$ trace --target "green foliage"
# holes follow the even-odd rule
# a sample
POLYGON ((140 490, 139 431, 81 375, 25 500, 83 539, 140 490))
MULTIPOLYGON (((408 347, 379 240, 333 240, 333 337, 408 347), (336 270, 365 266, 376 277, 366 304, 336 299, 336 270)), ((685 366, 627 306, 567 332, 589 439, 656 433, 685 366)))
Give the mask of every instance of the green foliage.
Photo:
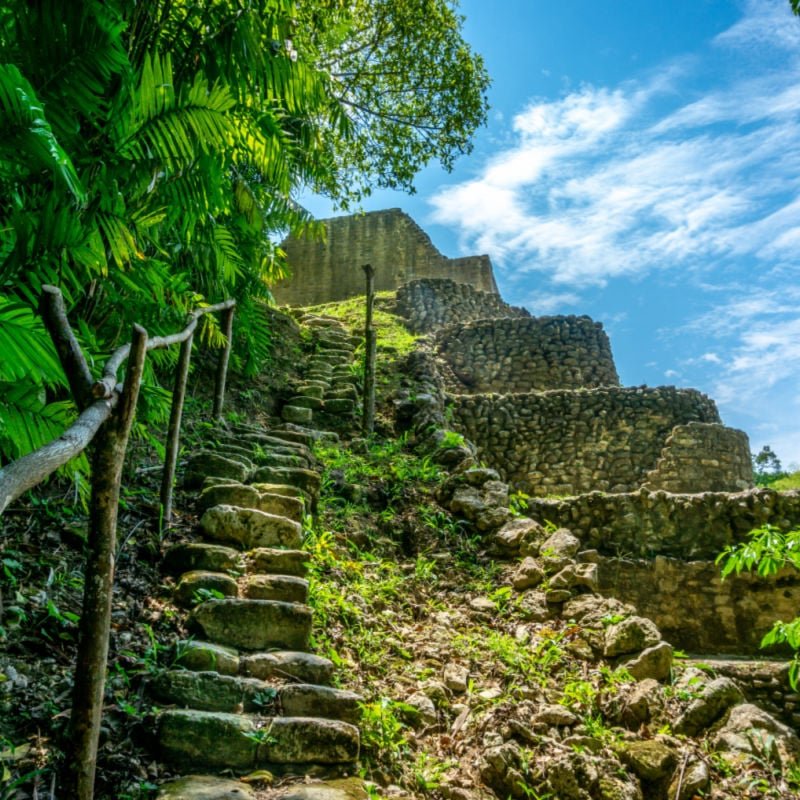
MULTIPOLYGON (((771 525, 766 525, 750 532, 748 541, 735 545, 728 546, 716 559, 716 563, 722 564, 722 575, 723 579, 733 573, 738 575, 743 571, 755 571, 760 577, 770 577, 781 569, 788 566, 800 570, 800 528, 785 532, 771 525)), ((789 678, 792 688, 796 690, 800 685, 800 616, 789 622, 776 621, 772 629, 762 638, 761 647, 780 645, 786 645, 794 651, 794 656, 790 667, 789 678)))
POLYGON ((778 481, 786 477, 787 473, 783 471, 781 461, 769 446, 764 446, 760 452, 752 456, 753 476, 754 483, 758 486, 773 486, 778 481))
POLYGON ((455 0, 355 0, 337 7, 336 25, 321 29, 318 23, 321 12, 317 4, 301 4, 298 37, 317 52, 315 61, 334 77, 334 95, 346 111, 350 126, 345 135, 332 135, 324 143, 336 167, 339 184, 334 194, 343 206, 365 197, 374 186, 413 192, 413 178, 432 158, 437 160, 449 171, 458 155, 471 151, 470 135, 486 121, 488 78, 482 59, 470 49, 461 34, 463 18, 457 14, 455 0))

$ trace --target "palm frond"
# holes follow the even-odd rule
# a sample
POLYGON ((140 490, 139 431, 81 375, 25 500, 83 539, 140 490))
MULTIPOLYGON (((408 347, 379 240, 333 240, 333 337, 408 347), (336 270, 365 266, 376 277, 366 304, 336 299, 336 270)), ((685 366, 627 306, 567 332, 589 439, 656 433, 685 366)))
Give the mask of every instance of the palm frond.
POLYGON ((86 192, 69 156, 59 143, 45 115, 43 107, 31 85, 14 64, 0 65, 0 130, 2 134, 0 141, 0 156, 2 160, 19 163, 24 160, 27 169, 38 168, 44 170, 52 170, 64 183, 77 202, 84 205, 86 198, 86 192))

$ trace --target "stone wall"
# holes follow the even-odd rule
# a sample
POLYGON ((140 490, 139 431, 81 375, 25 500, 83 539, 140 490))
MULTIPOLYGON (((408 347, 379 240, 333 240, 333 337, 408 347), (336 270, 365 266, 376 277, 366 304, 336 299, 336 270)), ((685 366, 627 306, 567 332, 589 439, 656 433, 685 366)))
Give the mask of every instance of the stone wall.
POLYGON ((406 214, 399 209, 388 210, 321 220, 327 234, 324 242, 289 237, 280 245, 286 252, 292 276, 271 287, 278 304, 299 305, 313 305, 365 294, 365 278, 361 266, 368 263, 375 268, 375 287, 377 291, 394 291, 401 285, 415 278, 446 278, 471 285, 480 291, 498 294, 491 263, 487 255, 450 259, 441 254, 424 231, 406 214))
POLYGON ((451 325, 477 319, 511 317, 531 317, 526 309, 508 305, 496 293, 478 290, 474 286, 448 279, 416 279, 401 286, 397 292, 396 313, 404 318, 409 329, 417 333, 425 333, 451 325))
POLYGON ((719 567, 712 561, 686 561, 660 556, 652 560, 601 559, 598 566, 599 590, 601 594, 634 604, 640 614, 653 620, 671 645, 695 653, 758 653, 761 639, 777 619, 794 620, 800 607, 800 572, 788 569, 771 579, 762 579, 750 573, 729 576, 722 582, 719 567))
POLYGON ((800 731, 800 694, 791 688, 789 680, 789 665, 786 660, 774 661, 724 660, 713 659, 689 660, 689 664, 710 668, 718 676, 728 677, 734 680, 742 690, 747 701, 757 705, 800 731))
POLYGON ((721 425, 693 422, 675 428, 667 439, 661 457, 655 467, 645 478, 644 488, 678 493, 693 492, 699 485, 705 491, 719 492, 743 490, 752 487, 752 470, 748 436, 742 431, 721 425))
POLYGON ((458 381, 458 385, 447 388, 454 393, 483 393, 492 392, 515 393, 556 389, 576 389, 606 386, 617 387, 619 383, 608 338, 601 325, 584 316, 559 316, 516 319, 485 319, 452 325, 437 336, 437 349, 458 381))
POLYGON ((598 491, 565 499, 531 498, 527 514, 541 523, 549 521, 556 525, 569 528, 582 542, 584 547, 598 550, 601 554, 635 558, 650 558, 660 555, 687 560, 713 560, 727 545, 744 540, 750 530, 768 523, 787 530, 800 524, 800 491, 778 492, 768 489, 755 489, 739 493, 707 493, 678 495, 642 490, 632 493, 606 495, 598 491))
POLYGON ((694 421, 716 423, 720 421, 714 402, 698 391, 662 387, 658 388, 603 388, 573 391, 564 390, 507 395, 454 395, 449 397, 454 428, 478 446, 479 458, 500 472, 515 488, 536 496, 553 494, 572 495, 590 491, 623 492, 638 488, 660 457, 664 444, 674 427, 694 421))

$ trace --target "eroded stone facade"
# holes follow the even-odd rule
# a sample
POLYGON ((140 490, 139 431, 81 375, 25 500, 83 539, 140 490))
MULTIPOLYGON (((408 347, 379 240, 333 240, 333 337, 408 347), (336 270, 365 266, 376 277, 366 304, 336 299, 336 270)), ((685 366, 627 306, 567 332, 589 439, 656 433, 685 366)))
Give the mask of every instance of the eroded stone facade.
POLYGON ((490 259, 486 254, 453 259, 447 258, 434 246, 429 237, 410 217, 398 208, 321 220, 327 234, 323 242, 289 236, 282 244, 292 275, 272 287, 273 294, 279 304, 305 306, 340 300, 365 294, 365 278, 361 265, 371 264, 375 271, 375 291, 393 291, 403 284, 416 278, 443 278, 470 285, 479 291, 498 295, 490 259))
POLYGON ((620 386, 608 338, 601 325, 584 316, 550 316, 524 319, 483 319, 451 325, 437 337, 437 351, 449 368, 444 375, 450 378, 448 390, 455 393, 522 393, 562 389, 578 389, 620 386))
POLYGON ((525 309, 506 304, 495 292, 482 291, 470 285, 447 279, 416 279, 398 288, 396 299, 396 312, 405 319, 408 326, 414 333, 426 333, 452 325, 485 318, 530 317, 530 313, 525 309))
POLYGON ((455 395, 449 398, 455 427, 477 445, 480 458, 499 471, 514 488, 532 495, 573 495, 596 490, 607 492, 626 492, 638 488, 658 461, 665 442, 675 426, 691 422, 720 423, 714 402, 700 392, 671 387, 649 388, 609 388, 565 390, 508 394, 455 395))

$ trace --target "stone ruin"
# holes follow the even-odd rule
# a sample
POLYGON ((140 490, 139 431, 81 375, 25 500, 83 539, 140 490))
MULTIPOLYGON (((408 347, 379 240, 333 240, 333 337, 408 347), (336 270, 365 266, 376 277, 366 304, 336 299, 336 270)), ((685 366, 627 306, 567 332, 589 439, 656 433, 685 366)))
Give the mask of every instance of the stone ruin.
MULTIPOLYGON (((714 401, 696 390, 671 387, 621 387, 609 341, 601 325, 585 316, 535 317, 504 302, 498 293, 488 258, 447 260, 437 252, 426 235, 403 212, 391 211, 326 221, 328 240, 325 245, 286 243, 295 279, 275 292, 286 303, 327 302, 364 292, 361 271, 352 265, 369 260, 378 267, 378 289, 396 289, 395 309, 413 332, 426 335, 431 382, 443 388, 448 424, 476 446, 478 461, 495 470, 528 505, 526 514, 540 523, 568 527, 597 555, 600 592, 635 604, 643 614, 653 619, 676 646, 700 653, 755 653, 764 630, 775 618, 791 619, 800 605, 800 576, 787 573, 770 580, 744 575, 721 581, 713 558, 727 545, 741 540, 752 528, 768 523, 785 528, 800 524, 800 493, 754 490, 747 434, 723 425, 714 401)), ((786 718, 800 714, 787 706, 786 718)))

